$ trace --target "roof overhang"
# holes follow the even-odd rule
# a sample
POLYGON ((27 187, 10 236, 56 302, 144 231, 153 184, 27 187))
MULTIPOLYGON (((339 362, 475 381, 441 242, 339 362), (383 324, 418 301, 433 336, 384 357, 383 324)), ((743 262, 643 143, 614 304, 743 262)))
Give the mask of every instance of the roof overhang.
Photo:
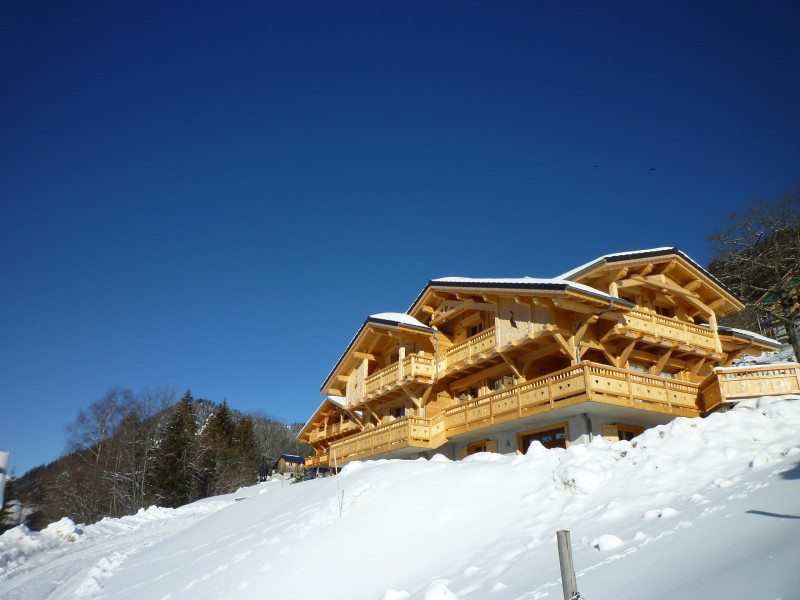
POLYGON ((377 334, 391 335, 395 334, 399 337, 408 337, 419 336, 432 337, 439 333, 434 329, 425 325, 409 315, 401 313, 379 313, 368 317, 359 329, 341 356, 321 387, 321 393, 330 394, 340 389, 332 384, 338 376, 346 375, 345 371, 349 371, 355 360, 362 360, 356 354, 361 343, 365 341, 368 337, 377 334))
POLYGON ((430 280, 425 288, 421 291, 407 313, 415 316, 421 312, 421 307, 430 302, 437 293, 470 294, 489 296, 517 296, 522 295, 538 297, 561 298, 569 297, 590 300, 601 306, 623 311, 633 309, 635 304, 602 292, 587 285, 563 279, 542 279, 526 277, 520 278, 482 279, 453 277, 430 280))
POLYGON ((736 312, 744 308, 744 304, 731 290, 704 268, 679 249, 672 247, 664 247, 638 251, 616 253, 603 256, 560 275, 560 278, 572 281, 587 281, 601 277, 606 273, 627 267, 632 268, 642 267, 649 264, 658 265, 674 262, 678 265, 687 278, 704 288, 706 294, 724 300, 714 309, 717 314, 723 315, 736 312))

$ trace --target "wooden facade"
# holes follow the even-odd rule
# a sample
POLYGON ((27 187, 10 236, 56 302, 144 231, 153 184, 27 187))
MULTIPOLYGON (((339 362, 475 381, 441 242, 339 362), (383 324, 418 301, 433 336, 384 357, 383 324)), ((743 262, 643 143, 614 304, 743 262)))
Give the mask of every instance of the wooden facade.
POLYGON ((298 437, 316 450, 305 465, 332 464, 374 458, 430 456, 438 452, 454 459, 479 451, 524 452, 533 440, 552 447, 588 441, 595 435, 619 439, 680 416, 702 416, 746 397, 800 392, 800 366, 730 368, 736 356, 778 349, 779 344, 760 335, 717 327, 717 317, 743 309, 742 303, 716 279, 676 248, 663 248, 641 252, 607 255, 554 279, 483 279, 449 278, 430 281, 406 313, 384 313, 368 317, 324 382, 321 392, 328 396, 298 437))

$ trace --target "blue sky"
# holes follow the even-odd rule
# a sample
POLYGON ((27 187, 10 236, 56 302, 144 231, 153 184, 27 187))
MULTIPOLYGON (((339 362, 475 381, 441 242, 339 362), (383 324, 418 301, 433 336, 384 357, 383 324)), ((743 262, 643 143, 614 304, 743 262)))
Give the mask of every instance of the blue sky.
POLYGON ((368 314, 405 310, 430 278, 449 276, 554 276, 607 252, 675 245, 705 265, 712 251, 706 238, 725 215, 753 197, 773 197, 800 181, 800 7, 794 2, 484 2, 236 2, 12 2, 0 4, 0 403, 0 450, 8 450, 18 473, 58 457, 66 443, 65 426, 112 385, 138 390, 169 386, 246 411, 263 411, 288 422, 305 421, 322 400, 318 387, 368 314))

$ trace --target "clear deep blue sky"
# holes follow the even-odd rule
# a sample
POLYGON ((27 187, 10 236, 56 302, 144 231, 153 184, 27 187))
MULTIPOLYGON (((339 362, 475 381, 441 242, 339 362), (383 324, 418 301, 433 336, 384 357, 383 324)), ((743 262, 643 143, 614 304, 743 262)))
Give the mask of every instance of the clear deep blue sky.
POLYGON ((798 2, 231 2, 38 2, 11 0, 0 4, 0 450, 8 450, 18 474, 58 457, 66 444, 65 426, 112 385, 139 390, 168 386, 245 411, 261 410, 288 422, 305 421, 321 402, 320 385, 365 318, 374 312, 405 311, 430 278, 455 275, 552 277, 607 252, 676 245, 704 265, 710 257, 709 235, 724 215, 754 197, 774 197, 800 181, 800 10, 798 2))

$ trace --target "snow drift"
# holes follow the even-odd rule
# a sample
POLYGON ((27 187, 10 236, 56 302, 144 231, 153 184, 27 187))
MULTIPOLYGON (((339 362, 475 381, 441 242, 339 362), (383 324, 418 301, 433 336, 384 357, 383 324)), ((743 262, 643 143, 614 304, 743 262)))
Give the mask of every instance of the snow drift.
POLYGON ((570 529, 578 583, 583 598, 654 599, 709 597, 788 599, 800 597, 800 396, 786 396, 743 403, 731 411, 701 419, 680 419, 647 431, 634 440, 611 443, 597 437, 588 445, 549 450, 535 444, 524 457, 481 453, 455 463, 439 456, 429 460, 350 463, 339 476, 292 485, 270 482, 175 509, 150 508, 132 516, 79 527, 65 520, 38 534, 19 527, 0 536, 0 596, 9 600, 103 598, 144 600, 301 598, 368 599, 558 599, 562 598, 555 531, 570 529))

